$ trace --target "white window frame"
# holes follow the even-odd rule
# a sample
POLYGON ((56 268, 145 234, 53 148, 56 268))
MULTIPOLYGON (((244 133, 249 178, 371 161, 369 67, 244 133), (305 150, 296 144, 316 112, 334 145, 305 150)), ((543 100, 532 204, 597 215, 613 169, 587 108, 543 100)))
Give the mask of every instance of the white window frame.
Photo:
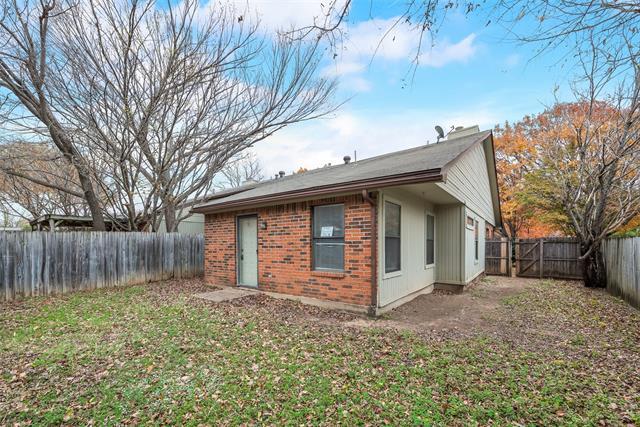
POLYGON ((397 199, 383 195, 382 199, 382 210, 381 208, 382 217, 380 222, 382 226, 382 235, 381 242, 382 250, 380 251, 382 255, 380 264, 381 264, 383 279, 386 279, 400 276, 403 274, 404 260, 404 253, 403 246, 404 241, 403 232, 405 226, 403 216, 404 208, 402 203, 397 199), (385 264, 386 260, 386 246, 385 242, 386 230, 386 223, 385 219, 386 211, 386 201, 400 206, 400 269, 396 271, 387 273, 385 264))
POLYGON ((424 244, 425 246, 425 256, 424 260, 425 266, 425 270, 428 269, 434 268, 436 263, 436 217, 434 213, 426 209, 424 218, 425 226, 424 244), (434 253, 433 258, 433 264, 427 264, 427 231, 428 221, 427 216, 433 216, 433 232, 434 230, 433 237, 434 244, 433 253, 434 253))
POLYGON ((311 206, 311 265, 312 267, 311 271, 322 272, 336 272, 340 273, 345 271, 346 255, 346 208, 344 203, 333 203, 331 204, 320 204, 311 206), (343 206, 343 235, 342 239, 343 253, 343 269, 322 268, 315 265, 315 254, 316 248, 315 246, 316 240, 323 240, 315 237, 315 223, 316 207, 331 207, 334 206, 343 206))
POLYGON ((476 219, 474 216, 467 214, 466 213, 465 220, 465 227, 470 230, 472 230, 474 229, 474 225, 473 224, 469 226, 468 219, 472 219, 474 222, 474 224, 476 219))
POLYGON ((476 218, 474 218, 474 226, 473 230, 474 234, 474 264, 478 264, 479 263, 480 251, 480 231, 479 229, 480 225, 480 221, 476 218))

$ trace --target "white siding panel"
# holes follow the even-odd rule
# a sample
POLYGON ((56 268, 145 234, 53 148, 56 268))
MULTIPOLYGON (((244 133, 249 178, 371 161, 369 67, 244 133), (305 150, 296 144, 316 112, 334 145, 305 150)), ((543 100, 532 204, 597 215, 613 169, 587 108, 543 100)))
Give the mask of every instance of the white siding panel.
POLYGON ((438 185, 457 198, 488 222, 494 225, 496 224, 492 200, 492 196, 486 159, 485 152, 482 144, 478 144, 471 150, 463 155, 447 172, 446 183, 439 183, 438 185))
POLYGON ((464 214, 465 210, 463 205, 445 205, 436 207, 436 281, 440 283, 448 283, 459 284, 463 283, 464 258, 463 253, 464 247, 463 243, 464 235, 464 214))
MULTIPOLYGON (((434 283, 435 279, 435 266, 425 268, 426 254, 426 211, 434 213, 433 206, 424 200, 410 193, 399 190, 384 190, 380 199, 379 220, 379 279, 379 306, 382 307, 410 294, 420 290, 434 283), (401 204, 401 273, 393 273, 385 276, 384 269, 384 199, 401 204)), ((436 266, 438 262, 437 241, 438 237, 436 232, 436 266)), ((439 221, 436 216, 436 229, 439 221)))
POLYGON ((479 222, 479 256, 477 262, 475 259, 475 239, 474 230, 466 226, 466 217, 465 221, 465 282, 468 282, 474 278, 485 269, 485 225, 486 223, 480 215, 467 208, 466 211, 466 215, 471 217, 479 222))
MULTIPOLYGON (((177 232, 183 234, 204 234, 204 215, 202 214, 194 213, 179 223, 177 232)), ((162 219, 159 226, 158 231, 160 233, 166 233, 166 227, 164 219, 162 219)))

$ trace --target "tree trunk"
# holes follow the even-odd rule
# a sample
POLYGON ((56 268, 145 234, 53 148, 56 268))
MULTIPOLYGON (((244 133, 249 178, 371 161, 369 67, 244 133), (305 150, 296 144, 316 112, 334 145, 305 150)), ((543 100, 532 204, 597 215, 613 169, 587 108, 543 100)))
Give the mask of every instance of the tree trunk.
POLYGON ((174 203, 172 202, 165 201, 164 214, 166 232, 173 232, 177 231, 176 209, 174 203))
POLYGON ((105 231, 106 227, 100 203, 93 188, 90 178, 83 174, 78 173, 81 186, 83 189, 84 197, 88 205, 92 217, 93 229, 95 231, 105 231))
POLYGON ((72 142, 65 133, 61 125, 55 118, 47 108, 43 108, 40 120, 48 126, 50 135, 54 143, 63 154, 75 168, 78 174, 79 182, 82 189, 85 200, 89 208, 92 217, 93 231, 105 231, 106 228, 101 203, 95 191, 90 172, 84 164, 72 142))
MULTIPOLYGON (((606 272, 603 254, 602 253, 599 244, 592 251, 583 261, 583 273, 585 286, 592 288, 606 288, 606 272)), ((583 253, 586 253, 588 249, 583 246, 583 253)))

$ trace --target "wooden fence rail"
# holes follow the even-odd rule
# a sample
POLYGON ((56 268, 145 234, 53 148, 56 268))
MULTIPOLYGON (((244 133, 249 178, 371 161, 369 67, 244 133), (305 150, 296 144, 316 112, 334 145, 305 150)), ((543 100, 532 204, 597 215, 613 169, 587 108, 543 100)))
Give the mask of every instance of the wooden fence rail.
POLYGON ((572 238, 548 238, 530 239, 517 239, 514 243, 515 247, 516 267, 516 275, 520 277, 530 277, 563 279, 582 280, 582 261, 579 259, 580 255, 580 247, 578 241, 572 238))
POLYGON ((609 293, 621 297, 635 307, 640 309, 640 237, 633 238, 614 238, 608 239, 603 243, 602 248, 605 260, 607 279, 607 289, 609 293))
POLYGON ((506 238, 500 239, 489 239, 485 240, 485 272, 489 275, 501 275, 510 277, 512 274, 512 264, 511 260, 512 256, 512 243, 510 239, 506 238))
MULTIPOLYGON (((582 280, 582 261, 580 257, 580 247, 578 241, 573 238, 548 238, 516 239, 513 243, 515 248, 516 275, 522 277, 569 279, 582 280)), ((601 243, 605 262, 607 278, 607 291, 612 294, 621 297, 635 307, 640 309, 640 237, 633 238, 610 238, 601 243)), ((486 274, 497 275, 510 275, 510 271, 504 264, 511 261, 505 254, 505 246, 510 256, 511 250, 506 240, 486 240, 486 274)))
POLYGON ((203 273, 204 257, 204 239, 202 235, 105 232, 0 232, 0 300, 12 300, 17 298, 41 295, 59 294, 81 290, 129 285, 173 278, 194 277, 203 273))

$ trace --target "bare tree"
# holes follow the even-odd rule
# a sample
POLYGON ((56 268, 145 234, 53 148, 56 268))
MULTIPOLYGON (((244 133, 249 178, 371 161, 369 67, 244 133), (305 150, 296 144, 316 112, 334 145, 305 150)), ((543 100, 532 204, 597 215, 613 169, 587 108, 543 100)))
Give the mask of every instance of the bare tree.
POLYGON ((495 20, 506 25, 517 40, 538 45, 538 54, 564 46, 570 47, 571 60, 590 56, 594 47, 601 51, 600 64, 615 64, 618 68, 617 73, 633 71, 633 57, 637 55, 636 51, 628 49, 628 46, 637 46, 640 39, 640 6, 634 1, 603 0, 599 1, 583 0, 516 0, 512 1, 502 0, 492 10, 495 20), (619 52, 627 52, 621 58, 619 52), (608 59, 606 53, 611 53, 608 59))
POLYGON ((83 216, 87 214, 87 206, 83 198, 82 192, 77 182, 77 176, 74 169, 59 153, 57 149, 46 144, 22 143, 3 144, 0 148, 0 205, 3 212, 28 221, 45 214, 58 214, 83 216))
POLYGON ((59 22, 56 35, 66 61, 58 70, 59 78, 54 82, 66 119, 82 136, 88 147, 104 159, 100 172, 108 171, 105 187, 121 189, 114 199, 126 201, 119 211, 128 210, 128 218, 137 217, 136 209, 146 218, 154 216, 161 208, 168 231, 175 231, 181 218, 176 215, 176 208, 188 200, 201 197, 212 189, 214 175, 230 160, 257 142, 291 124, 320 117, 334 110, 331 104, 335 81, 317 78, 322 51, 320 41, 291 40, 281 37, 271 40, 258 31, 259 23, 253 23, 233 9, 219 7, 206 16, 199 16, 198 1, 190 0, 164 10, 154 8, 153 3, 133 1, 121 8, 112 0, 94 0, 66 15, 59 22))
MULTIPOLYGON (((398 13, 390 26, 382 35, 378 45, 379 48, 386 38, 394 39, 393 32, 398 26, 407 26, 412 29, 416 37, 416 47, 412 60, 412 68, 414 72, 419 64, 423 51, 434 46, 436 37, 449 12, 460 11, 465 14, 470 14, 481 8, 484 3, 466 0, 405 0, 396 4, 398 13)), ((313 18, 312 24, 284 32, 287 36, 295 39, 318 38, 325 40, 335 50, 334 58, 338 57, 340 49, 346 49, 343 42, 349 38, 348 24, 353 4, 353 0, 330 0, 321 4, 321 12, 313 18)), ((382 3, 369 0, 369 17, 373 18, 382 3)), ((388 9, 385 4, 385 14, 388 9)))
MULTIPOLYGON (((434 45, 439 31, 451 10, 467 15, 473 14, 486 19, 486 25, 500 25, 512 36, 512 40, 536 45, 538 55, 563 46, 571 48, 566 59, 572 67, 575 53, 589 54, 593 43, 601 49, 611 52, 623 51, 629 45, 638 46, 640 41, 640 8, 637 1, 593 0, 500 0, 496 2, 483 2, 459 0, 405 0, 396 4, 397 16, 391 26, 382 36, 380 42, 392 36, 394 28, 405 24, 415 31, 417 49, 414 53, 413 68, 419 65, 422 52, 434 45)), ((336 50, 342 46, 341 40, 349 37, 348 26, 353 0, 330 0, 323 3, 321 13, 314 17, 312 24, 286 33, 295 38, 318 37, 326 39, 336 50)), ((380 3, 369 0, 369 14, 372 18, 378 12, 380 3)), ((626 72, 632 68, 632 61, 618 62, 619 73, 626 72)))
MULTIPOLYGON (((104 229, 103 215, 119 220, 126 217, 123 229, 136 230, 155 222, 159 212, 165 217, 168 231, 175 231, 181 218, 176 216, 176 206, 210 192, 214 176, 228 161, 252 145, 288 125, 322 116, 333 110, 331 99, 335 89, 335 81, 316 77, 323 51, 319 40, 307 41, 281 37, 269 38, 259 31, 259 23, 232 9, 219 6, 204 17, 197 0, 190 0, 160 8, 152 1, 95 0, 86 2, 43 2, 35 4, 7 0, 1 3, 0 34, 0 87, 6 90, 6 101, 0 109, 6 132, 26 132, 30 134, 25 140, 38 143, 49 137, 63 157, 75 170, 76 185, 56 189, 78 196, 78 187, 90 210, 97 229, 104 229)), ((54 189, 57 181, 43 178, 43 171, 27 173, 11 162, 4 162, 4 172, 54 189)))
MULTIPOLYGON (((583 260, 585 285, 591 287, 606 287, 606 273, 601 248, 601 241, 640 214, 640 68, 636 63, 634 76, 630 79, 616 80, 616 67, 609 67, 615 57, 611 55, 603 55, 595 45, 590 57, 583 61, 585 78, 578 82, 574 90, 578 102, 569 104, 558 104, 547 117, 544 128, 537 136, 538 157, 536 170, 527 177, 526 192, 534 196, 534 202, 550 211, 556 211, 562 214, 571 231, 577 236, 581 244, 581 256, 583 260), (616 85, 617 89, 610 92, 611 85, 616 85)), ((617 52, 621 61, 627 61, 628 56, 623 52, 617 52)))
POLYGON ((261 164, 255 155, 249 152, 250 153, 244 153, 228 162, 222 169, 220 172, 220 180, 217 184, 217 189, 225 189, 238 187, 247 182, 255 181, 256 182, 263 180, 264 177, 261 164))
MULTIPOLYGON (((7 0, 0 3, 0 87, 6 95, 5 102, 2 107, 0 119, 9 130, 28 129, 34 134, 47 135, 68 163, 74 167, 85 200, 91 213, 95 230, 105 230, 101 204, 94 187, 91 171, 83 153, 74 137, 56 113, 49 86, 51 63, 56 57, 55 49, 50 48, 50 29, 52 21, 65 11, 54 1, 42 1, 34 5, 28 1, 7 0)), ((23 175, 23 179, 30 179, 30 175, 23 175)), ((16 169, 7 169, 8 173, 16 169)), ((43 181, 38 184, 47 185, 43 181)))
POLYGON ((9 211, 5 210, 4 206, 0 203, 0 227, 10 227, 14 226, 15 223, 9 211))

